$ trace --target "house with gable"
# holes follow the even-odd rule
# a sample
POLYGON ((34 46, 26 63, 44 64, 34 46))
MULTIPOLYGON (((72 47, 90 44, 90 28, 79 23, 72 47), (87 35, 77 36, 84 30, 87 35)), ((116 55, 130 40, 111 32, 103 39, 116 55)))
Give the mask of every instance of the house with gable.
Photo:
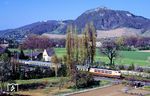
POLYGON ((38 61, 42 60, 42 51, 37 51, 30 53, 26 53, 25 55, 28 59, 33 60, 37 60, 38 61))
POLYGON ((47 48, 49 49, 44 49, 43 56, 43 60, 47 62, 50 61, 51 61, 51 57, 55 54, 55 52, 53 48, 47 48))

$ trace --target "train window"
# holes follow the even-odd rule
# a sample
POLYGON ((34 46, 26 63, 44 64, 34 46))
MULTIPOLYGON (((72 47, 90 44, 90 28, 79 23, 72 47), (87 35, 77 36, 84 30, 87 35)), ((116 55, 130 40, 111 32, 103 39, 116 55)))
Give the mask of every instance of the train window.
POLYGON ((107 71, 107 74, 109 74, 109 71, 107 71))
POLYGON ((96 68, 95 71, 96 72, 97 72, 96 68))
POLYGON ((110 74, 112 74, 112 72, 110 71, 107 72, 110 74))
POLYGON ((104 70, 102 70, 102 73, 104 73, 104 70))

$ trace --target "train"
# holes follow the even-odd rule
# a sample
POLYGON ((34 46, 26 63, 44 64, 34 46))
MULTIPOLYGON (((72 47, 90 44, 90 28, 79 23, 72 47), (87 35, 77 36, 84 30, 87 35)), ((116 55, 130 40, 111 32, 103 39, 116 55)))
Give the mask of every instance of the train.
POLYGON ((112 70, 105 69, 95 68, 89 68, 89 72, 93 74, 93 75, 97 75, 106 77, 110 77, 121 78, 122 76, 121 77, 121 72, 120 71, 112 70))
MULTIPOLYGON (((78 66, 76 66, 78 70, 83 71, 88 71, 94 75, 97 75, 107 77, 115 77, 120 78, 121 76, 121 72, 116 70, 112 70, 99 68, 92 68, 91 66, 91 68, 88 66, 76 65, 78 66)), ((26 65, 30 65, 44 67, 56 67, 50 62, 46 62, 34 61, 20 60, 19 61, 19 62, 26 65)), ((58 67, 61 67, 60 63, 58 67)))
POLYGON ((87 66, 78 65, 77 68, 78 70, 83 71, 87 71, 93 74, 94 75, 98 76, 111 77, 116 77, 114 78, 118 77, 116 78, 122 78, 122 76, 121 71, 116 70, 112 70, 100 68, 94 68, 92 67, 90 68, 87 66))

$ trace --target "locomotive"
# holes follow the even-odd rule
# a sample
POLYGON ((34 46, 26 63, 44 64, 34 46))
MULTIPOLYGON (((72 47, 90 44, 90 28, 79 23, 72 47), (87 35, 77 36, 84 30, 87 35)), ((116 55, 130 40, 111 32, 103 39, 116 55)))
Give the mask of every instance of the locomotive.
POLYGON ((108 77, 116 77, 120 78, 121 76, 121 72, 116 70, 112 70, 100 68, 92 68, 94 67, 89 68, 89 66, 87 66, 77 65, 77 69, 81 71, 88 71, 94 75, 108 77))
POLYGON ((89 72, 95 75, 103 76, 110 77, 115 77, 120 78, 121 76, 121 72, 119 71, 113 70, 103 69, 95 68, 91 68, 90 67, 89 72))

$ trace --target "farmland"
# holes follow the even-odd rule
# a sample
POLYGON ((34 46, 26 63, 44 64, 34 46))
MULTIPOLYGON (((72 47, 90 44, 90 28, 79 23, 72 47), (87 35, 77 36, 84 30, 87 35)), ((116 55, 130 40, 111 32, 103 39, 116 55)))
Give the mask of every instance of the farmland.
MULTIPOLYGON (((146 52, 132 51, 119 51, 118 54, 119 54, 115 61, 115 64, 126 65, 135 64, 137 66, 150 66, 150 61, 148 59, 150 56, 150 52, 146 52)), ((95 61, 99 61, 107 63, 109 63, 109 62, 108 58, 101 53, 100 54, 99 50, 96 51, 95 61)), ((67 53, 66 52, 65 48, 55 48, 55 51, 58 56, 58 57, 62 57, 63 56, 67 53)))
MULTIPOLYGON (((73 88, 69 87, 72 86, 72 83, 68 82, 69 78, 68 80, 68 77, 51 77, 47 78, 36 79, 24 80, 15 80, 14 82, 20 85, 31 85, 38 84, 42 84, 47 85, 42 87, 44 88, 40 88, 40 86, 36 88, 33 87, 32 89, 28 88, 28 90, 20 90, 17 92, 15 93, 18 94, 33 96, 45 96, 49 95, 51 96, 55 95, 68 93, 77 91, 86 90, 84 89, 76 89, 72 87, 73 88), (60 82, 63 83, 63 87, 60 89, 59 90, 60 82)), ((101 86, 94 86, 92 87, 97 87, 109 85, 112 82, 105 80, 101 80, 100 85, 101 86)), ((8 82, 5 83, 5 84, 6 85, 8 82)))
MULTIPOLYGON (((122 65, 129 65, 133 64, 137 66, 149 66, 150 68, 150 60, 147 59, 150 58, 150 52, 148 51, 149 52, 141 51, 119 51, 118 54, 117 58, 116 56, 115 64, 122 65)), ((109 63, 109 59, 101 53, 100 53, 98 49, 96 51, 95 61, 99 61, 107 63, 109 63)), ((66 52, 65 48, 55 48, 56 55, 59 57, 63 57, 66 53, 66 52)), ((19 52, 19 50, 17 49, 10 49, 10 51, 14 51, 14 50, 19 52)), ((24 50, 25 53, 29 53, 31 51, 29 50, 24 50)))

